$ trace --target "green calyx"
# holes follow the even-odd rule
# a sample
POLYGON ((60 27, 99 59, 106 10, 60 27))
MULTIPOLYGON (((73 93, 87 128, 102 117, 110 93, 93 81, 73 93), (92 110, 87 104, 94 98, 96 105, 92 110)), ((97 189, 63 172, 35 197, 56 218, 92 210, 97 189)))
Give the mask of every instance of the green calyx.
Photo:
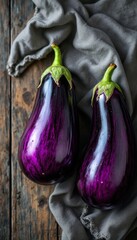
POLYGON ((93 106, 93 102, 96 91, 97 91, 97 99, 99 99, 99 96, 104 93, 104 94, 106 98, 106 102, 110 99, 113 93, 115 88, 122 93, 122 91, 119 85, 116 83, 112 81, 111 77, 115 68, 117 67, 116 64, 112 64, 114 63, 110 64, 105 72, 105 73, 101 81, 96 85, 95 86, 93 89, 93 93, 91 102, 93 106))
POLYGON ((57 85, 58 87, 59 85, 59 81, 62 76, 64 76, 68 82, 71 90, 72 88, 72 77, 70 72, 66 67, 62 66, 62 61, 61 52, 59 48, 56 44, 51 44, 51 46, 54 51, 55 55, 54 60, 51 66, 46 69, 42 74, 41 76, 41 80, 39 85, 38 88, 41 86, 43 79, 46 75, 50 73, 52 76, 52 77, 57 85))

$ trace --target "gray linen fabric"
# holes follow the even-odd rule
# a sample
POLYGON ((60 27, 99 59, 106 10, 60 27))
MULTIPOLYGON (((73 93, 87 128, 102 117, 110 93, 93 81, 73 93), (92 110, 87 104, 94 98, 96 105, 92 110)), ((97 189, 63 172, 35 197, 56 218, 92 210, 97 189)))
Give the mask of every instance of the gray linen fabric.
MULTIPOLYGON (((100 80, 104 71, 110 62, 115 62, 118 67, 114 73, 113 79, 119 83, 125 94, 129 111, 132 116, 134 129, 136 134, 137 141, 137 109, 136 105, 137 97, 137 89, 136 85, 137 79, 137 0, 90 0, 80 0, 32 0, 38 9, 27 24, 24 30, 17 36, 12 45, 7 67, 9 74, 15 76, 19 75, 34 61, 40 59, 45 58, 51 50, 50 44, 54 42, 60 45, 63 56, 63 63, 69 68, 72 73, 76 87, 76 91, 80 120, 80 149, 78 159, 80 159, 82 154, 83 149, 88 141, 90 124, 92 114, 92 110, 90 106, 90 100, 93 86, 100 80)), ((90 208, 82 201, 75 188, 75 173, 71 178, 62 183, 57 184, 54 191, 50 197, 49 202, 50 209, 63 230, 62 240, 79 240, 98 239, 117 240, 124 239, 128 232, 137 227, 137 196, 125 207, 106 211, 90 208)))

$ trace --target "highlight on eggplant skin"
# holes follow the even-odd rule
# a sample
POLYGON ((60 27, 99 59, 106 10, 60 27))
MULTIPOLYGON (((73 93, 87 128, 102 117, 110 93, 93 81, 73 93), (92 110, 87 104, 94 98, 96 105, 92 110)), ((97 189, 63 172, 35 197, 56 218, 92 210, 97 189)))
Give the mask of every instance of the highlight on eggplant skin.
POLYGON ((19 159, 19 163, 22 170, 27 177, 33 181, 40 184, 52 184, 64 180, 68 177, 73 173, 76 162, 77 142, 77 115, 75 93, 73 83, 70 90, 70 84, 65 77, 61 75, 57 83, 50 72, 47 71, 46 75, 42 79, 41 85, 38 89, 34 107, 26 128, 20 140, 18 153, 19 159))
POLYGON ((85 202, 93 207, 105 209, 110 209, 122 203, 128 202, 131 197, 132 193, 130 193, 136 173, 135 170, 135 141, 131 119, 128 112, 122 91, 116 83, 112 82, 111 77, 113 71, 117 66, 111 63, 107 70, 102 81, 94 88, 92 102, 93 108, 92 123, 91 121, 92 128, 90 140, 85 155, 84 160, 80 169, 77 181, 78 190, 85 202), (106 90, 110 87, 109 91, 110 95, 108 93, 106 97, 106 90), (109 86, 111 83, 113 86, 109 86))

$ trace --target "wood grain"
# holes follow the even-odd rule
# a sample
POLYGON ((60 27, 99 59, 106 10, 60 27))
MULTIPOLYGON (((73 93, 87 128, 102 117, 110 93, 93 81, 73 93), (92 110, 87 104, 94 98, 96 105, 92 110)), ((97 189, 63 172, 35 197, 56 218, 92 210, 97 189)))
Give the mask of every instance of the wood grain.
POLYGON ((1 1, 1 7, 2 11, 0 13, 0 239, 5 240, 9 239, 10 231, 10 163, 9 159, 10 147, 10 95, 10 78, 7 74, 6 69, 6 62, 8 57, 10 40, 9 33, 7 26, 9 25, 9 12, 8 10, 9 2, 10 1, 6 0, 5 1, 1 1))
MULTIPOLYGON (((27 179, 21 171, 18 162, 18 156, 17 156, 19 140, 24 129, 27 123, 29 117, 32 110, 39 81, 42 72, 45 68, 51 61, 49 56, 49 58, 40 62, 36 62, 32 65, 23 73, 21 77, 17 78, 12 78, 12 240, 25 240, 23 239, 32 240, 57 240, 57 225, 54 219, 49 210, 48 204, 48 200, 49 196, 53 189, 53 187, 45 186, 41 186, 34 183, 27 179)), ((31 16, 33 12, 33 6, 31 1, 22 1, 13 1, 11 8, 12 16, 12 30, 11 28, 12 36, 12 41, 21 30, 24 26, 27 21, 31 16)))

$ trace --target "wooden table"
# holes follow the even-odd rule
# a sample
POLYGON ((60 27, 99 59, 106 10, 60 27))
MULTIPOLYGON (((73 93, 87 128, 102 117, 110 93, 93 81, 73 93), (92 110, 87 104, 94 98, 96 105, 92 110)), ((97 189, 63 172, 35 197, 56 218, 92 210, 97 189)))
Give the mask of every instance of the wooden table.
POLYGON ((19 140, 27 121, 32 109, 37 88, 41 73, 49 63, 44 60, 33 65, 19 78, 15 78, 9 77, 6 71, 6 65, 9 54, 11 43, 17 35, 24 27, 28 19, 30 19, 34 11, 34 7, 31 0, 25 1, 16 0, 12 1, 8 0, 0 0, 0 240, 6 240, 10 239, 19 240, 60 240, 60 232, 58 226, 49 210, 48 203, 48 198, 54 187, 45 186, 39 186, 27 179, 21 171, 18 162, 17 152, 19 140))
MULTIPOLYGON (((27 179, 21 172, 18 162, 17 152, 19 140, 30 114, 33 106, 37 87, 41 73, 50 62, 50 56, 47 60, 40 61, 31 65, 20 78, 15 78, 8 76, 6 69, 6 65, 9 54, 11 44, 20 31, 23 29, 28 19, 30 19, 34 11, 34 7, 31 0, 26 1, 16 0, 0 0, 0 240, 6 240, 10 239, 15 240, 60 240, 60 230, 49 210, 48 203, 48 198, 54 187, 45 186, 47 187, 37 185, 27 179)), ((137 240, 137 233, 133 232, 128 238, 128 240, 137 240)))

